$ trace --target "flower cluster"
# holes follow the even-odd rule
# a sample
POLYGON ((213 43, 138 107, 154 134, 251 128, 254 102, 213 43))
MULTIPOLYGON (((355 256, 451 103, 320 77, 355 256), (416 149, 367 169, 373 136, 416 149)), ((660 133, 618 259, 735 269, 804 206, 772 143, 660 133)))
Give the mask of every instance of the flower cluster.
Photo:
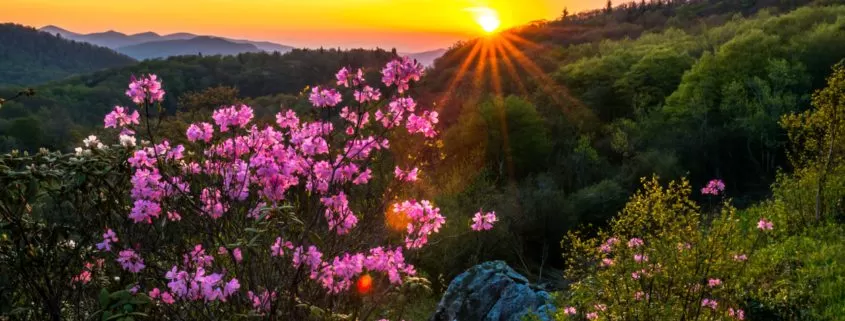
POLYGON ((139 78, 132 76, 128 89, 125 94, 132 99, 133 102, 140 105, 146 101, 151 103, 163 101, 165 92, 162 88, 161 82, 155 74, 149 74, 147 75, 143 75, 139 78))
POLYGON ((107 230, 103 235, 103 240, 101 243, 97 243, 96 246, 97 249, 103 251, 111 251, 111 243, 115 243, 119 241, 115 233, 112 229, 107 229, 107 230))
POLYGON ((495 211, 492 211, 484 214, 481 208, 474 216, 472 220, 472 224, 471 226, 472 230, 477 231, 484 231, 489 230, 493 228, 493 224, 498 221, 495 211))
POLYGON ((714 179, 709 181, 707 185, 700 190, 703 195, 710 195, 717 196, 721 194, 725 189, 725 185, 723 181, 719 179, 714 179))
MULTIPOLYGON (((185 129, 186 145, 172 145, 168 140, 136 142, 132 126, 140 123, 139 112, 118 106, 104 118, 105 127, 120 129, 120 142, 129 152, 127 162, 131 170, 131 207, 128 212, 129 221, 146 228, 202 231, 191 235, 192 240, 180 262, 168 262, 159 255, 149 256, 151 267, 146 270, 141 254, 156 250, 134 239, 138 233, 121 234, 123 241, 134 246, 118 253, 117 260, 122 268, 133 273, 144 271, 145 284, 160 284, 147 289, 150 297, 164 304, 192 301, 225 302, 242 290, 239 278, 244 279, 244 290, 253 310, 259 313, 269 312, 277 296, 291 295, 283 284, 256 284, 244 274, 258 265, 248 261, 254 259, 290 263, 277 266, 294 277, 280 282, 299 282, 300 275, 331 295, 348 291, 357 283, 360 292, 373 286, 373 276, 392 286, 401 285, 406 277, 416 275, 415 267, 405 260, 404 250, 422 248, 447 220, 430 201, 404 198, 391 205, 393 212, 403 215, 404 247, 362 246, 360 239, 370 226, 359 227, 359 215, 370 215, 356 199, 357 186, 368 184, 374 177, 373 159, 404 159, 378 156, 390 150, 390 129, 408 130, 411 139, 435 137, 438 113, 418 108, 417 102, 406 94, 410 84, 419 80, 423 70, 421 65, 407 58, 388 63, 382 71, 382 80, 387 89, 367 85, 362 70, 341 69, 336 75, 338 88, 323 86, 313 87, 308 98, 318 113, 299 115, 291 109, 278 112, 273 123, 256 124, 254 110, 248 105, 223 106, 213 112, 209 121, 192 123, 185 129), (275 242, 251 234, 264 226, 280 226, 275 242), (242 242, 243 238, 255 242, 271 252, 255 253, 242 242), (352 95, 353 99, 344 99, 344 93, 352 95)), ((133 80, 126 92, 143 112, 164 98, 164 90, 155 74, 133 80)), ((407 170, 396 166, 392 176, 401 184, 418 181, 419 169, 410 165, 407 170)), ((118 238, 112 230, 107 230, 97 248, 108 253, 118 238)), ((494 212, 485 214, 477 230, 489 230, 497 220, 494 212)), ((174 248, 181 253, 187 244, 177 244, 174 248)), ((89 139, 85 144, 97 146, 97 142, 89 139)), ((91 279, 87 274, 79 280, 91 279)))

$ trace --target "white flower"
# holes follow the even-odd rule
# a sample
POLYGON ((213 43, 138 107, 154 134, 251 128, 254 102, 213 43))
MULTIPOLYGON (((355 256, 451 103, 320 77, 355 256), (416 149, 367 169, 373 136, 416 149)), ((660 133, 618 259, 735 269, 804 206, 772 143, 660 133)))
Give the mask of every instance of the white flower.
POLYGON ((98 139, 95 135, 91 135, 84 139, 83 142, 84 146, 89 148, 92 147, 101 145, 100 141, 98 139))
POLYGON ((125 147, 134 147, 136 144, 136 140, 134 136, 126 135, 120 135, 119 138, 120 144, 125 147))

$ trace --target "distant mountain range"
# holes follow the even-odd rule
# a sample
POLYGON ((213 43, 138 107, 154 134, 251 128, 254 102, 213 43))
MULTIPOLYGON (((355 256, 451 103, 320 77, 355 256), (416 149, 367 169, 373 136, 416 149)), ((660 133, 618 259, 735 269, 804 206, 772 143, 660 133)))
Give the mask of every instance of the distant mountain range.
MULTIPOLYGON (((139 60, 171 57, 169 56, 202 54, 206 55, 231 55, 248 52, 256 52, 261 51, 286 53, 295 47, 264 41, 257 41, 200 35, 189 33, 177 33, 162 35, 152 32, 147 32, 129 35, 119 32, 113 31, 85 34, 76 33, 56 26, 51 25, 38 29, 44 32, 61 35, 63 38, 110 48, 118 52, 139 60)), ((435 59, 443 55, 447 49, 438 49, 429 51, 414 53, 403 53, 400 55, 412 57, 425 66, 432 66, 435 59)))
POLYGON ((427 67, 433 66, 435 60, 443 55, 448 49, 437 49, 433 50, 415 53, 400 53, 400 55, 409 57, 415 59, 423 65, 427 67))
POLYGON ((180 55, 193 55, 197 54, 210 55, 232 55, 242 53, 263 51, 272 52, 277 51, 281 53, 290 51, 294 47, 263 41, 257 41, 198 35, 187 33, 176 33, 163 36, 153 32, 147 32, 129 35, 114 31, 86 34, 75 33, 53 25, 40 28, 40 31, 59 35, 67 39, 88 43, 109 48, 139 60, 158 58, 180 55))

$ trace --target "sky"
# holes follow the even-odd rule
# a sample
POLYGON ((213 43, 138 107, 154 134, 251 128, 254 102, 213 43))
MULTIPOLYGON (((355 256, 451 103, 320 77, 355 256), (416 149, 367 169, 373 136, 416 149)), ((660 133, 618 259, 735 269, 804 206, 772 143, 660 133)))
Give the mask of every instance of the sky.
POLYGON ((484 33, 475 20, 476 8, 491 8, 497 12, 503 28, 543 19, 555 19, 565 7, 574 12, 604 6, 605 0, 356 0, 148 0, 142 1, 98 0, 0 0, 0 21, 17 23, 37 27, 55 25, 77 33, 87 33, 113 30, 129 34, 151 31, 161 34, 184 32, 234 38, 271 41, 296 47, 395 48, 404 52, 415 52, 448 47, 459 40, 477 37, 484 33))

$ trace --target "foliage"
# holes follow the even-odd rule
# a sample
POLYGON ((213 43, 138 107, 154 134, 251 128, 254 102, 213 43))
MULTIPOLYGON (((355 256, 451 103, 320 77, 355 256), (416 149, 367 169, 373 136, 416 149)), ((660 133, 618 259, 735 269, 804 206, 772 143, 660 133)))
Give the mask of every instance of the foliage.
POLYGON ((40 32, 32 28, 14 24, 0 24, 0 86, 11 85, 34 85, 50 81, 60 80, 76 74, 94 72, 102 69, 120 67, 130 65, 136 62, 131 58, 107 49, 88 44, 66 40, 58 36, 40 32))
MULTIPOLYGON (((743 293, 755 286, 751 279, 744 277, 747 261, 755 260, 754 250, 765 243, 769 237, 765 225, 758 231, 740 221, 728 200, 714 200, 720 204, 704 212, 690 199, 691 187, 686 180, 672 182, 664 189, 656 179, 643 180, 643 189, 634 195, 620 214, 611 221, 609 229, 590 239, 573 233, 567 241, 571 246, 569 276, 577 281, 564 297, 558 319, 645 320, 668 320, 678 318, 688 320, 744 319, 743 293)), ((721 186, 703 192, 719 195, 725 188, 721 186)))

